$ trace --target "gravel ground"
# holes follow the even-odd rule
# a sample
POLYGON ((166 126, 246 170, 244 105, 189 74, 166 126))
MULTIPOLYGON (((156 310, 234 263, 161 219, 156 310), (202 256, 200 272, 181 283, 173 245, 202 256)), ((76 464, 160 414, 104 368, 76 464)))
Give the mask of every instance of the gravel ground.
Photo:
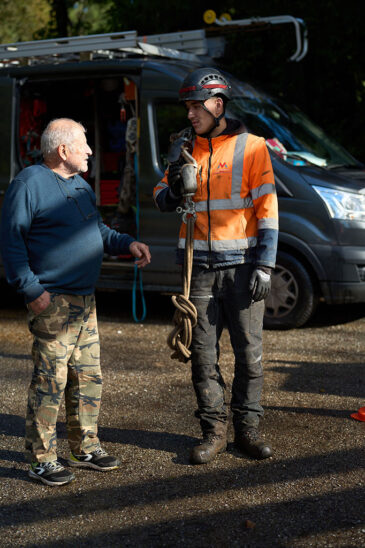
MULTIPOLYGON (((0 310, 1 397, 0 402, 0 469, 2 475, 0 497, 0 546, 45 548, 130 546, 145 547, 357 547, 365 547, 364 445, 365 424, 350 418, 350 414, 365 405, 365 315, 363 306, 322 308, 308 327, 290 331, 264 331, 265 388, 262 401, 266 411, 260 429, 273 446, 275 456, 259 463, 239 453, 230 443, 227 451, 207 466, 191 466, 188 462, 189 449, 199 436, 198 422, 194 417, 195 403, 188 366, 171 360, 165 341, 171 327, 172 307, 167 297, 150 296, 148 300, 148 319, 142 325, 131 322, 130 295, 98 294, 104 389, 100 421, 100 437, 105 448, 122 459, 122 466, 111 474, 75 469, 76 481, 62 488, 47 487, 28 478, 22 454, 26 392, 32 370, 30 355, 31 337, 27 330, 25 310, 18 302, 0 310)), ((229 393, 234 368, 228 333, 223 331, 221 365, 229 393)), ((63 406, 59 418, 59 458, 67 457, 63 406)))

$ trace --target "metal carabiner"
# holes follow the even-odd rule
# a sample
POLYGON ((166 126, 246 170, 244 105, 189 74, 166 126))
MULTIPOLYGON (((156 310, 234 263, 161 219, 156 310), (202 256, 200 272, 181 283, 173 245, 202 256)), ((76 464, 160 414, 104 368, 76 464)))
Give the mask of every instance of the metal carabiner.
POLYGON ((194 219, 195 220, 196 219, 196 215, 195 204, 191 197, 189 196, 185 199, 184 203, 184 207, 180 206, 179 205, 176 209, 177 214, 182 214, 182 220, 185 224, 187 223, 188 215, 191 215, 194 219))

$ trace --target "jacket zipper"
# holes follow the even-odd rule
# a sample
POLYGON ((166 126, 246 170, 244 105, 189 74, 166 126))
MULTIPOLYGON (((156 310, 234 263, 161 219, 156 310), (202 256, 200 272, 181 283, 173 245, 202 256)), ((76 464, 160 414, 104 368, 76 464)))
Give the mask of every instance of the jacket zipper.
POLYGON ((212 145, 211 138, 208 137, 209 151, 208 169, 207 182, 207 204, 208 226, 208 242, 209 252, 208 263, 212 262, 211 261, 212 246, 211 241, 211 229, 210 206, 210 177, 211 165, 211 161, 213 150, 212 145))

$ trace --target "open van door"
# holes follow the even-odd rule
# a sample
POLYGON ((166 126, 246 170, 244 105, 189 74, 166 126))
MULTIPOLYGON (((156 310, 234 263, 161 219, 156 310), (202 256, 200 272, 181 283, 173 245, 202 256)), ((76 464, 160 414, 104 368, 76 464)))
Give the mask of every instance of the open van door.
POLYGON ((15 79, 8 77, 2 77, 0 80, 0 198, 4 193, 9 183, 14 176, 14 145, 15 141, 14 137, 15 127, 15 79))
MULTIPOLYGON (((8 77, 0 77, 0 215, 5 192, 14 175, 14 150, 15 114, 15 79, 8 77)), ((0 256, 0 281, 3 276, 2 263, 0 256)))

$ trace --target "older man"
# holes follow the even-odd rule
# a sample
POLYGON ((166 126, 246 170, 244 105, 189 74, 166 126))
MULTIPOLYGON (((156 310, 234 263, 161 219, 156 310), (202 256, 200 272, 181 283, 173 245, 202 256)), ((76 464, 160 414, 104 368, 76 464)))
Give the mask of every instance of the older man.
POLYGON ((24 296, 28 311, 29 328, 34 337, 32 352, 34 371, 29 389, 25 441, 27 459, 31 462, 29 476, 48 485, 62 485, 74 480, 74 475, 57 461, 56 444, 56 422, 63 391, 65 395, 68 440, 71 452, 68 460, 69 466, 86 467, 107 472, 118 467, 119 461, 101 448, 97 433, 97 423, 100 405, 102 380, 100 368, 100 352, 95 303, 94 290, 100 270, 104 250, 113 255, 129 252, 136 258, 139 268, 150 263, 150 251, 145 244, 135 241, 129 235, 117 233, 103 224, 97 209, 94 191, 79 174, 88 171, 88 158, 92 152, 87 142, 84 127, 69 118, 51 120, 40 139, 45 164, 24 168, 11 183, 5 197, 1 230, 1 249, 8 282, 24 296))

